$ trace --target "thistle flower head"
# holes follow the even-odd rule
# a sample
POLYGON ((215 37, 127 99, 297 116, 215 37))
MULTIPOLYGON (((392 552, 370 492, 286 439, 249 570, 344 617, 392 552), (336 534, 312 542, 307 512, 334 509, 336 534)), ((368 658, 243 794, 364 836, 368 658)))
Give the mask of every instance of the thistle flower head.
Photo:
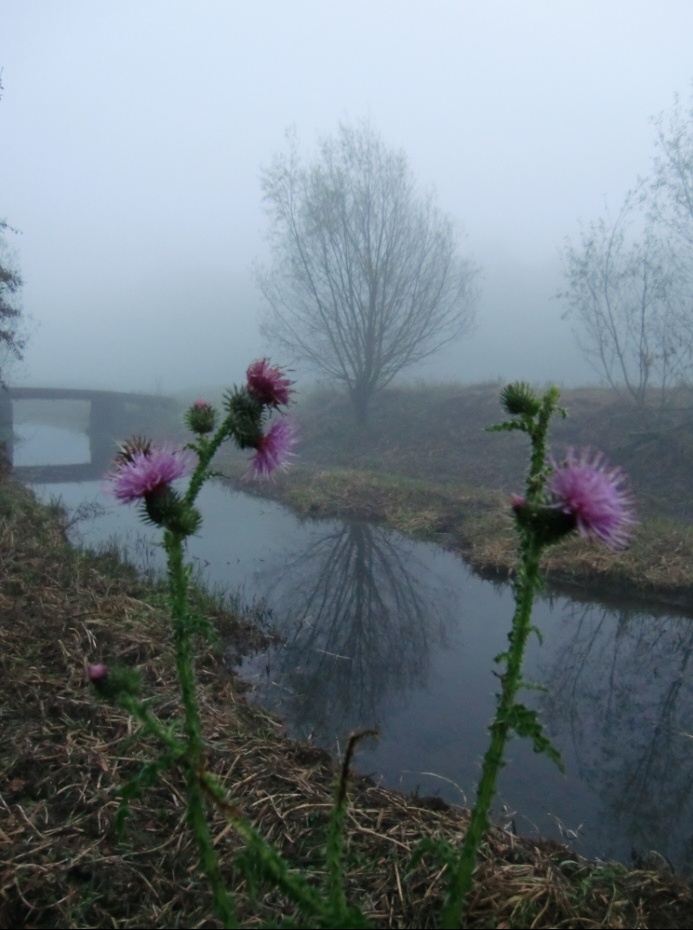
POLYGON ((290 420, 282 419, 275 422, 266 434, 263 434, 257 442, 255 454, 251 462, 251 470, 256 477, 263 478, 268 477, 277 469, 285 469, 289 463, 294 454, 292 450, 297 440, 295 427, 290 420))
POLYGON ((263 405, 269 407, 275 407, 288 404, 290 399, 292 382, 279 367, 270 365, 269 359, 263 358, 250 364, 246 372, 248 393, 263 405))
POLYGON ((122 502, 130 503, 162 490, 170 485, 174 480, 191 474, 197 463, 196 457, 192 451, 168 446, 157 447, 148 442, 146 447, 133 449, 125 445, 122 449, 111 472, 106 477, 111 493, 122 502))
POLYGON ((562 464, 551 459, 554 470, 547 483, 547 489, 552 498, 552 506, 571 516, 579 533, 590 539, 600 539, 613 550, 623 548, 629 543, 636 520, 634 513, 634 500, 631 492, 626 485, 626 477, 620 468, 609 465, 602 453, 586 448, 578 453, 570 447, 562 464))

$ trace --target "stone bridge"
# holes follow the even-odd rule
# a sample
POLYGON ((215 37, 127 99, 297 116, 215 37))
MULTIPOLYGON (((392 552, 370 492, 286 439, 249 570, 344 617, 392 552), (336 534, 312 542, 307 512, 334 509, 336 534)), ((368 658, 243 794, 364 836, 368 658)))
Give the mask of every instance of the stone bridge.
POLYGON ((14 402, 25 400, 68 401, 90 401, 90 412, 86 431, 89 439, 90 462, 71 465, 23 466, 14 468, 14 472, 21 480, 29 482, 51 482, 89 480, 103 476, 113 460, 116 441, 138 432, 151 434, 151 424, 160 418, 170 421, 180 407, 174 399, 148 394, 72 389, 26 387, 0 390, 0 455, 12 466, 14 447, 14 402))

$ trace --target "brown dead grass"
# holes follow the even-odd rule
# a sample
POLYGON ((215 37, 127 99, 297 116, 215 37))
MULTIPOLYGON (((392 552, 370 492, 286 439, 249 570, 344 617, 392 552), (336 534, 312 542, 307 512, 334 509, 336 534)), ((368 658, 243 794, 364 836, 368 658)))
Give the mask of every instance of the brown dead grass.
MULTIPOLYGON (((199 873, 184 818, 183 782, 178 772, 170 770, 133 805, 123 840, 113 830, 120 788, 157 750, 124 713, 98 702, 84 680, 87 662, 120 660, 140 669, 156 712, 162 719, 175 719, 178 709, 162 594, 145 587, 133 572, 112 558, 95 558, 69 548, 57 514, 37 505, 30 495, 5 479, 0 481, 0 708, 4 735, 0 749, 0 928, 115 927, 214 927, 209 893, 199 873)), ((317 883, 323 879, 323 841, 337 773, 335 760, 321 750, 285 739, 280 724, 244 699, 243 688, 218 650, 204 649, 199 656, 200 694, 208 747, 207 766, 227 785, 236 804, 296 867, 307 869, 317 883)), ((494 828, 483 849, 468 919, 469 927, 689 927, 693 920, 693 895, 689 886, 666 874, 591 863, 554 844, 539 845, 494 828)), ((412 851, 425 836, 458 842, 467 826, 467 812, 434 799, 405 797, 362 778, 352 779, 347 830, 348 893, 377 927, 436 927, 444 872, 429 854, 412 870, 412 851)), ((260 886, 255 897, 234 861, 242 846, 228 823, 214 814, 215 841, 244 926, 274 925, 292 916, 291 907, 274 890, 260 886)), ((213 620, 240 644, 251 633, 235 618, 218 612, 213 620)))

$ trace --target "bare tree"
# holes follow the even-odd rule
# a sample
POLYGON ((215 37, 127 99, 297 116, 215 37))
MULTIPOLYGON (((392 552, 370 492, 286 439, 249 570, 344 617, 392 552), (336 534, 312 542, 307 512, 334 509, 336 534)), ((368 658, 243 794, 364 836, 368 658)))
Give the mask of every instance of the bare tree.
POLYGON ((658 225, 672 234, 672 244, 688 253, 688 264, 693 250, 693 91, 687 109, 684 109, 677 95, 671 109, 662 114, 654 120, 657 131, 657 153, 654 159, 654 169, 650 195, 651 215, 658 225))
POLYGON ((615 222, 603 219, 592 223, 583 231, 578 246, 568 243, 564 251, 564 269, 567 289, 560 295, 569 302, 567 314, 577 321, 577 338, 585 353, 614 388, 626 391, 643 409, 656 396, 659 411, 670 396, 669 388, 677 384, 690 384, 693 367, 693 96, 687 111, 682 108, 677 98, 672 109, 653 120, 658 130, 652 176, 640 182, 636 191, 629 194, 615 222))
POLYGON ((22 285, 22 279, 15 267, 3 236, 6 230, 12 230, 4 220, 0 220, 0 387, 4 387, 2 362, 9 356, 21 358, 24 342, 18 328, 21 316, 21 310, 18 300, 18 292, 22 285))
MULTIPOLYGON (((5 221, 0 219, 0 388, 4 388, 2 362, 8 355, 20 358, 25 343, 18 330, 18 326, 21 315, 21 310, 18 303, 18 292, 22 285, 22 279, 15 267, 3 234, 8 230, 15 232, 5 221)), ((2 70, 0 67, 0 99, 3 91, 2 76, 2 70)))
POLYGON ((658 237, 656 228, 638 210, 638 201, 631 196, 614 222, 602 219, 585 227, 577 246, 569 242, 564 250, 564 272, 568 288, 560 295, 569 303, 566 315, 577 320, 576 337, 585 354, 613 388, 627 393, 642 408, 646 403, 654 387, 660 403, 671 385, 687 378, 693 359, 693 344, 688 335, 685 316, 682 312, 680 279, 665 243, 658 237), (634 236, 633 226, 640 227, 634 236))
POLYGON ((258 270, 258 283, 271 309, 263 330, 297 360, 301 360, 346 387, 357 421, 365 423, 370 401, 397 373, 427 357, 449 341, 469 330, 473 322, 477 272, 473 263, 459 256, 457 236, 452 221, 438 210, 431 195, 419 196, 404 153, 387 148, 368 122, 353 127, 341 125, 337 135, 321 141, 318 158, 306 167, 300 162, 295 135, 289 134, 289 152, 278 156, 262 175, 264 198, 271 221, 272 268, 258 270))

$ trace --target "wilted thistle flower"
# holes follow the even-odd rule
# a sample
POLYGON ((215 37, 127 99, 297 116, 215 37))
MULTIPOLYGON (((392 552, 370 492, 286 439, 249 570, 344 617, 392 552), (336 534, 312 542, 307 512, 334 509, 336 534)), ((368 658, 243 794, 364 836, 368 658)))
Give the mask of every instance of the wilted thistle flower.
POLYGON ((599 538, 612 549, 624 548, 629 542, 632 535, 632 529, 637 522, 634 513, 634 501, 631 491, 625 486, 626 478, 621 469, 609 465, 602 453, 585 448, 578 455, 573 448, 568 448, 563 462, 559 464, 552 459, 551 464, 554 469, 547 483, 547 489, 552 498, 552 506, 571 516, 579 533, 590 539, 599 538))
POLYGON ((203 435, 213 431, 216 424, 216 411, 207 401, 199 399, 186 411, 185 418, 185 423, 191 431, 199 435, 203 435))
POLYGON ((290 420, 283 419, 275 422, 266 434, 262 435, 255 446, 256 452, 251 462, 251 469, 257 477, 267 477, 278 468, 286 468, 293 455, 292 450, 297 438, 295 428, 290 420))
POLYGON ((271 366, 268 359, 264 358, 250 364, 246 372, 248 393, 255 399, 265 406, 275 408, 279 406, 288 404, 290 399, 292 381, 288 379, 282 370, 276 366, 271 366))
POLYGON ((169 446, 156 447, 147 442, 146 447, 133 449, 127 444, 122 447, 112 471, 108 474, 106 479, 110 484, 111 493, 122 502, 130 503, 161 491, 177 479, 191 474, 197 463, 196 455, 190 450, 174 448, 169 446))

